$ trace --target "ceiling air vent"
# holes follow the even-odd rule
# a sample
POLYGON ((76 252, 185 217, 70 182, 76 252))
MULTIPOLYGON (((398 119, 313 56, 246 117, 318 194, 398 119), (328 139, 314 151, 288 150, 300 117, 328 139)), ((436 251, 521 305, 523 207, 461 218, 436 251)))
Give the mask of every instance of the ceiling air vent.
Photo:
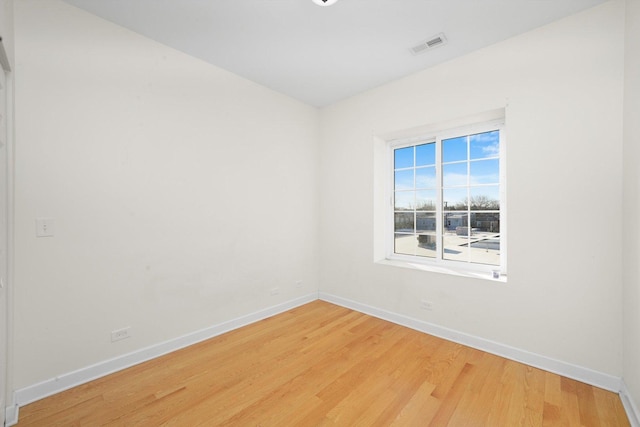
POLYGON ((422 53, 428 50, 430 50, 442 45, 446 44, 446 39, 443 33, 441 33, 411 48, 413 55, 422 53))

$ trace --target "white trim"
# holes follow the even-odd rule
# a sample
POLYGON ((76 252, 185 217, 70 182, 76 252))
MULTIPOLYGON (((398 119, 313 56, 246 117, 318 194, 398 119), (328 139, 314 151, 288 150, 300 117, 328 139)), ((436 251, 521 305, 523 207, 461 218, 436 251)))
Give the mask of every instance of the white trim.
POLYGON ((8 395, 13 387, 13 381, 14 353, 13 349, 14 335, 14 256, 15 204, 15 187, 14 183, 15 171, 15 98, 14 94, 15 90, 13 72, 6 72, 6 86, 8 103, 6 113, 7 133, 6 150, 7 162, 7 247, 6 295, 7 303, 7 333, 6 376, 7 384, 6 399, 13 399, 9 408, 5 411, 5 425, 12 425, 17 423, 19 410, 14 398, 8 395))
POLYGON ((14 392, 14 401, 18 408, 41 399, 110 374, 147 361, 205 340, 278 314, 318 299, 318 295, 316 292, 243 316, 173 339, 92 365, 21 389, 14 392))
POLYGON ((386 143, 396 140, 408 140, 411 138, 421 138, 430 134, 434 134, 439 131, 450 129, 460 128, 472 125, 475 123, 481 123, 493 121, 504 120, 506 115, 506 108, 509 102, 505 99, 505 104, 499 108, 460 118, 433 123, 402 130, 397 130, 389 132, 378 133, 377 138, 386 143))
POLYGON ((5 425, 12 425, 17 423, 18 408, 14 401, 9 400, 13 397, 9 395, 13 381, 13 317, 13 260, 14 246, 13 242, 14 228, 14 81, 9 62, 7 58, 4 43, 0 40, 0 55, 5 57, 2 65, 5 75, 6 107, 6 142, 6 183, 6 274, 5 278, 6 294, 6 340, 5 345, 6 349, 5 372, 5 383, 3 384, 5 396, 5 425))
POLYGON ((466 265, 461 267, 459 266, 452 267, 446 264, 440 265, 434 264, 420 263, 416 262, 412 259, 403 259, 397 256, 392 259, 384 259, 375 261, 377 264, 396 267, 407 268, 422 271, 459 276, 505 283, 507 282, 507 274, 502 274, 497 278, 493 277, 492 271, 487 272, 485 269, 474 269, 472 265, 466 265))
POLYGON ((617 377, 530 352, 447 328, 424 321, 364 304, 324 292, 319 292, 319 299, 348 308, 428 334, 477 349, 554 373, 592 385, 607 390, 619 393, 621 389, 621 379, 617 377))
POLYGON ((13 404, 13 405, 6 408, 5 417, 5 425, 6 427, 10 427, 15 425, 18 423, 19 411, 19 407, 17 404, 13 404))
POLYGON ((640 427, 640 411, 636 405, 630 394, 625 382, 622 379, 621 384, 620 397, 630 423, 632 427, 640 427))
POLYGON ((500 273, 505 276, 508 274, 507 263, 507 255, 508 251, 507 247, 508 239, 508 207, 507 188, 508 184, 507 179, 507 147, 508 131, 505 125, 507 118, 507 108, 505 108, 505 116, 503 120, 503 125, 500 130, 499 139, 499 151, 500 195, 500 240, 501 244, 500 259, 500 273))

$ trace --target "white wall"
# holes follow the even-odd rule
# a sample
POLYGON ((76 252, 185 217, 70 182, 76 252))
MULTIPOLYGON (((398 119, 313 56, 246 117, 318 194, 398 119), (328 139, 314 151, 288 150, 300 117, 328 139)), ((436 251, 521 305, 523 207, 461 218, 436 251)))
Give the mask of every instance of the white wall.
POLYGON ((614 1, 360 95, 325 109, 322 114, 321 177, 321 291, 418 319, 618 377, 622 374, 621 294, 622 202, 622 132, 624 9, 622 2, 614 1), (443 275, 373 263, 374 136, 476 114, 507 106, 507 160, 509 219, 508 253, 509 274, 507 283, 443 275), (434 302, 434 312, 420 310, 421 297, 434 302))
POLYGON ((640 408, 640 254, 640 228, 637 221, 640 216, 640 175, 638 169, 640 162, 640 95, 640 0, 626 0, 625 69, 624 130, 624 203, 623 207, 624 241, 624 292, 623 296, 624 306, 624 380, 637 407, 640 408))
POLYGON ((25 0, 15 3, 16 39, 16 106, 15 343, 15 390, 47 379, 309 293, 318 289, 318 110, 151 41, 56 0, 25 0), (55 218, 55 237, 35 238, 35 218, 55 218), (111 344, 110 331, 131 325, 133 337, 111 344), (280 287, 280 295, 270 296, 270 288, 280 287))

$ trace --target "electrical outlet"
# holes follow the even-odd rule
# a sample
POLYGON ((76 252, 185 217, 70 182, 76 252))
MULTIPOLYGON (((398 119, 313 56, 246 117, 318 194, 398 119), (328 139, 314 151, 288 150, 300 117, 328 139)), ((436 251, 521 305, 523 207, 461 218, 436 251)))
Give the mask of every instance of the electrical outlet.
POLYGON ((270 290, 270 295, 273 296, 280 294, 280 290, 279 287, 275 287, 270 290))
POLYGON ((111 332, 111 341, 114 342, 125 339, 131 337, 131 327, 126 327, 121 329, 115 330, 111 332))
POLYGON ((424 300, 421 300, 421 308, 424 310, 432 311, 434 307, 433 302, 426 300, 422 299, 424 300))

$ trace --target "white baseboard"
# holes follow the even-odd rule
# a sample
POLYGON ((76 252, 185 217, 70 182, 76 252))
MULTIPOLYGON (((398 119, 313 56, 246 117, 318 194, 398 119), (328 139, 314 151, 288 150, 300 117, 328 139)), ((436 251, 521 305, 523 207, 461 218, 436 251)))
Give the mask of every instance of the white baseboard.
POLYGON ((15 426, 18 422, 19 406, 14 404, 14 405, 7 407, 5 413, 5 424, 3 424, 7 427, 15 426))
POLYGON ((619 393, 621 389, 621 378, 543 356, 457 331, 443 327, 424 321, 374 307, 324 292, 319 292, 319 299, 348 308, 419 331, 506 358, 586 383, 600 388, 619 393))
POLYGON ((141 363, 222 334, 229 331, 248 325, 318 299, 318 294, 314 292, 310 294, 237 318, 164 342, 145 348, 68 373, 18 390, 14 392, 15 409, 12 414, 17 422, 18 411, 19 407, 82 384, 141 363))
POLYGON ((640 412, 634 401, 631 397, 628 389, 627 388, 626 383, 622 380, 621 387, 620 396, 624 407, 632 427, 640 427, 640 412))

